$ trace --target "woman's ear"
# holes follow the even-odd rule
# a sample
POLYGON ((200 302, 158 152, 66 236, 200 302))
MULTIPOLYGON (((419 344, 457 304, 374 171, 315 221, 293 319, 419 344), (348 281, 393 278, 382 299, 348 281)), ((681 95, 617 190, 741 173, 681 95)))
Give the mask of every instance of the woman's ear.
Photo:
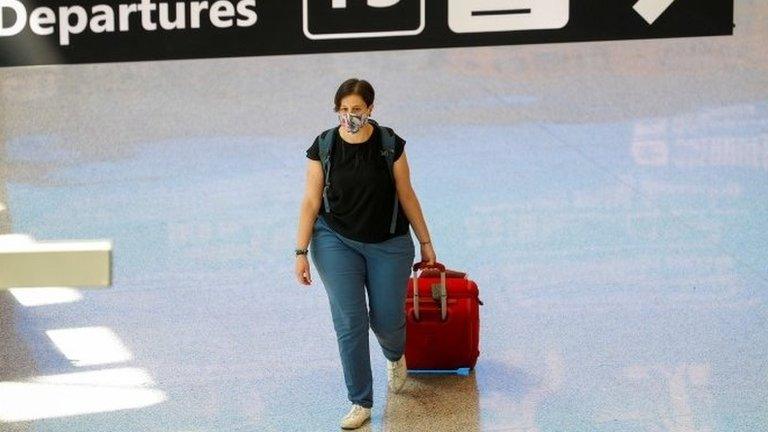
POLYGON ((372 114, 374 106, 372 103, 370 106, 369 104, 369 117, 372 114))

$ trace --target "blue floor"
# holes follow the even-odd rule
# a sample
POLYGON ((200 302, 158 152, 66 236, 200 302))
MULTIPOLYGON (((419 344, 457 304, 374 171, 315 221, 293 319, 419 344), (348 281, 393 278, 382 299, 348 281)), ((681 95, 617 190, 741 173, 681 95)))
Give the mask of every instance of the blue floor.
POLYGON ((334 430, 348 407, 327 301, 313 265, 313 286, 303 287, 293 279, 293 253, 307 158, 303 154, 316 134, 335 120, 330 109, 335 86, 350 75, 368 78, 378 90, 374 116, 404 137, 413 180, 441 263, 468 272, 481 291, 481 358, 470 376, 412 376, 403 395, 386 395, 385 362, 372 337, 375 400, 372 422, 362 430, 390 431, 753 432, 768 430, 768 63, 765 47, 767 4, 744 1, 736 18, 751 32, 734 37, 345 54, 13 69, 0 72, 7 89, 3 95, 0 188, 0 227, 40 239, 113 239, 115 280, 110 289, 81 289, 71 300, 24 306, 20 289, 0 293, 0 431, 110 431, 181 432, 334 430), (48 333, 51 329, 107 328, 130 353, 128 360, 84 366, 63 354, 48 333), (99 381, 77 373, 110 371, 126 382, 99 381))

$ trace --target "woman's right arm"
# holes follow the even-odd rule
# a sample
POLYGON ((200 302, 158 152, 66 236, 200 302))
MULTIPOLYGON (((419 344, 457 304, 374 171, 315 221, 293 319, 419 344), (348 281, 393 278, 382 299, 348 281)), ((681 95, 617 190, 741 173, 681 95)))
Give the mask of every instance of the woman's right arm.
POLYGON ((311 239, 315 219, 322 203, 322 193, 324 185, 324 175, 321 162, 309 158, 306 173, 306 184, 304 196, 301 204, 296 247, 299 249, 307 249, 311 239))
MULTIPOLYGON (((301 204, 297 240, 297 249, 307 249, 311 239, 315 219, 318 213, 322 200, 322 192, 324 185, 324 174, 322 168, 321 162, 310 159, 307 166, 306 177, 307 179, 305 193, 301 204)), ((311 285, 311 273, 309 267, 309 261, 306 254, 296 255, 295 275, 300 284, 307 285, 311 285)))

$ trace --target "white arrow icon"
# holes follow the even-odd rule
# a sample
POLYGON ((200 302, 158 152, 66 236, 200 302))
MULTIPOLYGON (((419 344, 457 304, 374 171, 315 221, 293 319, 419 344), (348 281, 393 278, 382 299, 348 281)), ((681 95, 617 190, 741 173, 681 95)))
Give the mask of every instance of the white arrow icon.
POLYGON ((633 9, 645 19, 648 24, 653 24, 661 14, 665 12, 667 9, 675 0, 638 0, 633 9))

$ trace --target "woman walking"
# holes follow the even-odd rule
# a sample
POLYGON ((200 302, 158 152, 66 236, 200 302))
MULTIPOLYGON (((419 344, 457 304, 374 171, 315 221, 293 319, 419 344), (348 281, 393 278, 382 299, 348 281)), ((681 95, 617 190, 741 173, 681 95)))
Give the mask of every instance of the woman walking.
POLYGON ((388 388, 395 393, 401 389, 407 377, 406 359, 403 355, 405 346, 405 303, 408 280, 415 255, 414 245, 409 232, 411 226, 420 242, 421 261, 434 265, 436 257, 418 199, 411 186, 409 170, 404 149, 405 141, 391 130, 370 120, 374 99, 374 89, 366 80, 350 79, 340 85, 334 99, 334 111, 338 114, 340 125, 318 136, 307 150, 308 163, 306 188, 300 211, 297 241, 295 274, 300 284, 311 285, 310 265, 307 256, 309 250, 327 293, 351 409, 341 422, 342 429, 355 429, 370 419, 373 395, 369 349, 368 328, 372 329, 387 360, 388 388))

